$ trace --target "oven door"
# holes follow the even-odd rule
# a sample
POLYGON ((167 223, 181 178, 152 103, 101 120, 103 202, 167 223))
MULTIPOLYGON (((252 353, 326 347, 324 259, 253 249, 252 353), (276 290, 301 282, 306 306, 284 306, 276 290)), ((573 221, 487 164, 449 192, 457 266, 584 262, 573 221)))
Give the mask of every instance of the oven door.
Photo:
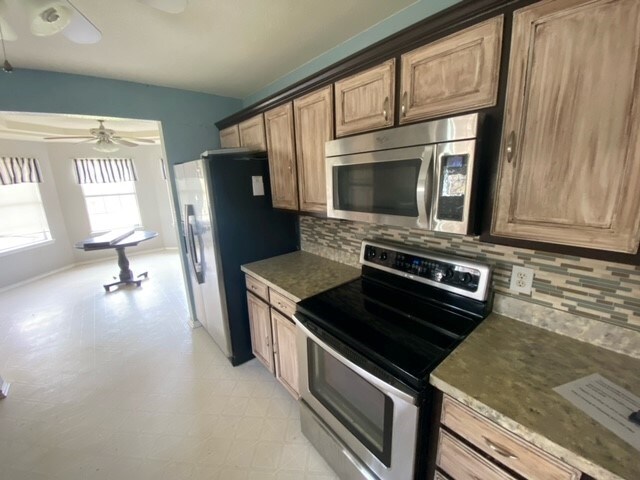
POLYGON ((307 406, 315 415, 316 421, 327 433, 325 441, 316 443, 306 431, 303 417, 303 431, 338 474, 346 475, 350 478, 397 480, 411 479, 414 475, 419 409, 419 395, 387 374, 355 352, 325 333, 301 314, 296 312, 297 342, 300 370, 300 389, 303 414, 307 406), (349 462, 353 465, 346 469, 344 465, 349 462))
POLYGON ((327 213, 329 217, 383 224, 428 229, 430 224, 433 176, 433 164, 435 156, 435 145, 419 146, 331 157, 326 158, 327 198, 327 213))

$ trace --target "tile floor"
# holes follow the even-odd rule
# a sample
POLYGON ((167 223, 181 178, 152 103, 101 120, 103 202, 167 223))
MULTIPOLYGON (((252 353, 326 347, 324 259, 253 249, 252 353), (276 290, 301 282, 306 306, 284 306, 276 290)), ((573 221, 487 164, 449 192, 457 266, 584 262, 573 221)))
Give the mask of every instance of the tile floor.
POLYGON ((130 257, 133 273, 148 268, 150 276, 140 289, 130 288, 106 294, 100 285, 118 271, 114 261, 78 267, 0 294, 0 376, 12 383, 8 398, 0 401, 0 480, 45 479, 136 479, 205 479, 228 480, 242 479, 333 480, 337 478, 300 432, 297 404, 256 359, 233 369, 203 328, 192 330, 187 323, 188 316, 177 254, 169 252, 130 257))

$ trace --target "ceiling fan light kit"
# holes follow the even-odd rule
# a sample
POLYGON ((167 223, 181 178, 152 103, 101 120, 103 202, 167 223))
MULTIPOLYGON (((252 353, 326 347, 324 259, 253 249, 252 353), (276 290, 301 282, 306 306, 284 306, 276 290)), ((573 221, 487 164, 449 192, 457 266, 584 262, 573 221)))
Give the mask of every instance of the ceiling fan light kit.
POLYGON ((31 32, 37 36, 51 36, 63 30, 70 24, 73 14, 72 7, 65 1, 53 0, 28 0, 28 7, 31 32))
POLYGON ((94 150, 105 153, 112 153, 118 151, 119 147, 108 139, 99 139, 93 147, 94 150))

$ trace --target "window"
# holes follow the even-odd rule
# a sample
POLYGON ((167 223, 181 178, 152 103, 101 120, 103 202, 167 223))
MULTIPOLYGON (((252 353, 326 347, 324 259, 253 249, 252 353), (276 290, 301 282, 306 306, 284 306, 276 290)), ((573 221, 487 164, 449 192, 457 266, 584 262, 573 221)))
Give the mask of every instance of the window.
POLYGON ((140 216, 134 181, 127 182, 105 183, 87 183, 81 185, 85 200, 92 233, 104 232, 120 228, 137 227, 141 225, 140 216))
POLYGON ((42 202, 38 183, 16 183, 0 186, 0 252, 13 250, 30 245, 39 243, 52 239, 42 202))

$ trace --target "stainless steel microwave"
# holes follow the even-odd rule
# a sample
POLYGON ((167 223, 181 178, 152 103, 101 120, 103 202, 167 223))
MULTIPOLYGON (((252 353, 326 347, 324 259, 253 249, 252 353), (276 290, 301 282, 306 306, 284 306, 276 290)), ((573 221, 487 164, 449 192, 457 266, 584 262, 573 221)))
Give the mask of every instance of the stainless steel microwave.
POLYGON ((389 225, 393 225, 460 234, 472 233, 472 197, 474 186, 474 171, 477 135, 479 130, 479 114, 469 114, 355 136, 327 142, 325 147, 328 213, 329 217, 389 225))

